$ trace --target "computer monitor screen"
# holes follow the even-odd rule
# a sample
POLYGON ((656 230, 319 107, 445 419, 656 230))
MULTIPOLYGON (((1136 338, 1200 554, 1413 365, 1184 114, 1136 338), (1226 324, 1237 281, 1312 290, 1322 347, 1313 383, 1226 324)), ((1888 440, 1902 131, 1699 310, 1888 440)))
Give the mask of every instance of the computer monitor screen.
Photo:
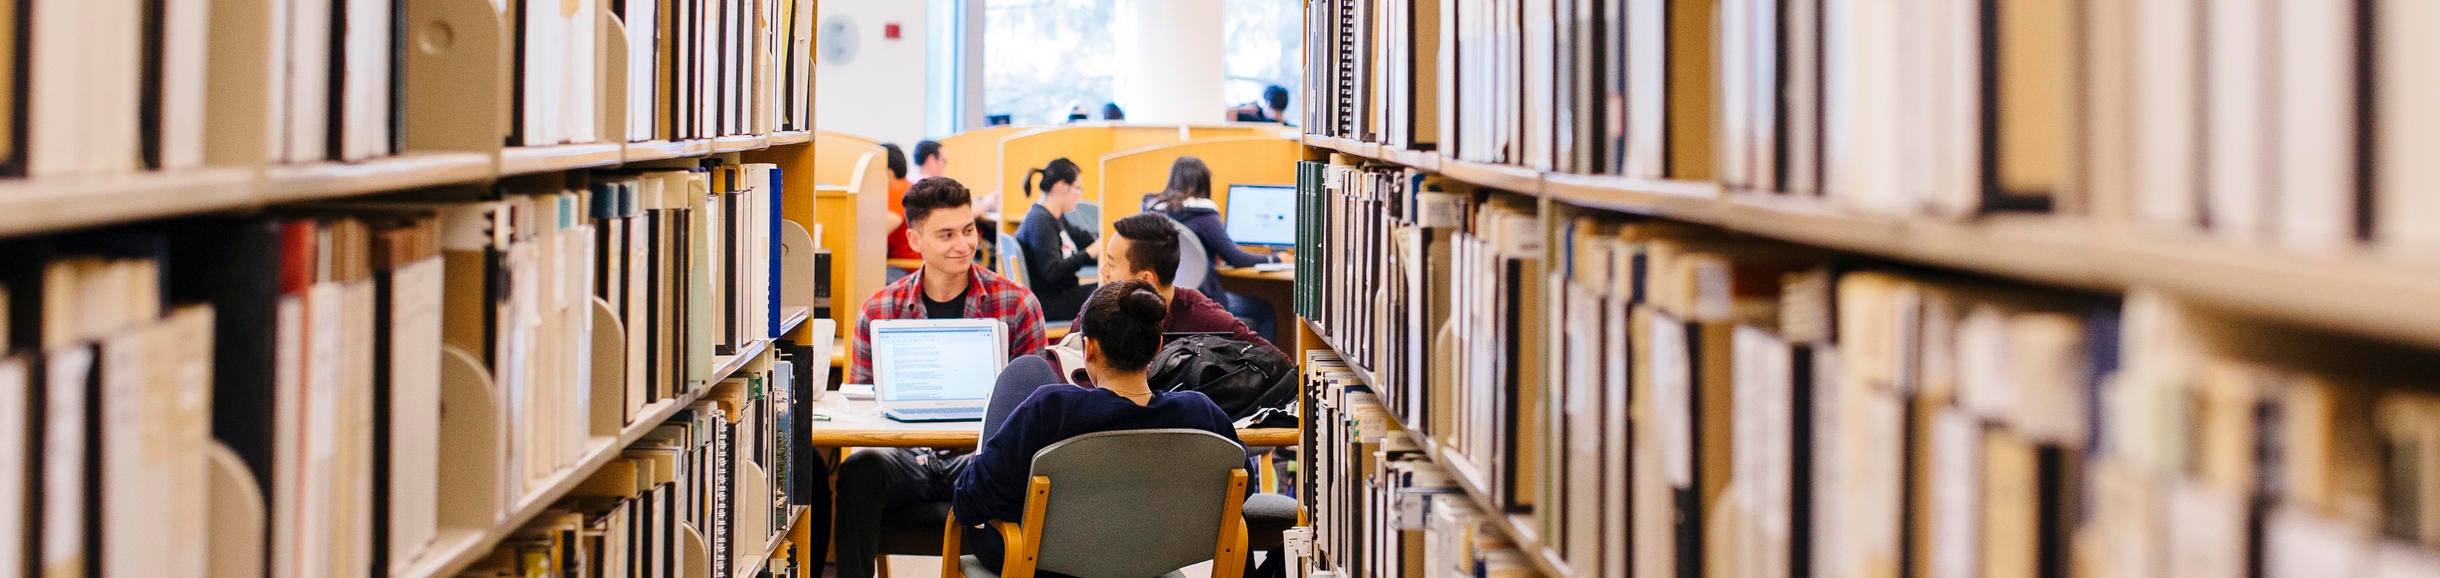
POLYGON ((879 391, 882 401, 891 403, 986 399, 1002 366, 999 338, 994 326, 980 324, 964 324, 952 326, 898 326, 894 323, 877 322, 870 329, 879 391))
POLYGON ((1296 239, 1297 207, 1296 188, 1291 185, 1231 185, 1225 214, 1226 230, 1232 240, 1240 244, 1272 246, 1294 246, 1296 239))

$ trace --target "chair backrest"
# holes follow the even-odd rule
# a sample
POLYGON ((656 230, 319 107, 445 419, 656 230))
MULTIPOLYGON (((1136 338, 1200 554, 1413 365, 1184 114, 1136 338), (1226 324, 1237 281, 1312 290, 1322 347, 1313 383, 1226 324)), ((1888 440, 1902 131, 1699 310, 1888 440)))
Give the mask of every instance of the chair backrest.
POLYGON ((1075 227, 1088 231, 1099 231, 1102 225, 1101 218, 1101 207, 1099 203, 1085 201, 1079 203, 1076 207, 1064 216, 1065 221, 1075 227))
POLYGON ((995 248, 1000 258, 1000 274, 1020 286, 1029 286, 1027 263, 1024 254, 1023 247, 1012 234, 1003 231, 998 233, 995 248))
POLYGON ((1212 267, 1212 258, 1208 250, 1194 231, 1172 218, 1170 222, 1179 235, 1179 263, 1172 285, 1177 287, 1200 288, 1211 273, 1212 267))
POLYGON ((1032 462, 1032 475, 1050 477, 1050 494, 1040 529, 1037 569, 1085 577, 1157 576, 1213 558, 1226 502, 1244 499, 1228 493, 1231 471, 1245 467, 1245 448, 1211 432, 1191 429, 1156 429, 1102 432, 1069 438, 1038 451, 1032 462))

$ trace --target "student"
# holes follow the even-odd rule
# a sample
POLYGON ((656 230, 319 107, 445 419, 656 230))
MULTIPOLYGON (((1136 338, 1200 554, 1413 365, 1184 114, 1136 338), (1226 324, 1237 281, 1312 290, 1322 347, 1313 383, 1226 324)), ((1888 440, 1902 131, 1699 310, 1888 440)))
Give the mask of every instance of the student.
POLYGON ((1068 321, 1074 319, 1085 300, 1094 291, 1095 285, 1080 285, 1077 272, 1092 262, 1097 242, 1094 232, 1069 223, 1065 217, 1081 203, 1081 191, 1076 185, 1080 172, 1078 165, 1065 158, 1058 158, 1039 169, 1031 169, 1024 180, 1024 188, 1029 196, 1038 189, 1043 195, 1024 218, 1015 233, 1027 262, 1027 281, 1050 321, 1068 321))
MULTIPOLYGON (((888 246, 887 259, 918 259, 922 256, 915 251, 909 243, 902 199, 912 183, 907 180, 907 159, 902 150, 895 144, 883 144, 887 159, 887 166, 892 175, 887 198, 891 223, 891 231, 887 238, 888 246)), ((897 280, 895 275, 890 281, 897 280)))
MULTIPOLYGON (((1227 234, 1218 206, 1211 198, 1210 173, 1205 164, 1196 157, 1180 156, 1173 164, 1167 187, 1164 191, 1147 197, 1144 210, 1157 211, 1181 223, 1194 232, 1214 261, 1233 267, 1249 267, 1257 264, 1282 262, 1279 255, 1258 255, 1244 251, 1227 234)), ((1261 300, 1229 293, 1222 289, 1219 274, 1207 277, 1197 289, 1223 305, 1233 314, 1244 319, 1259 334, 1267 339, 1272 336, 1275 322, 1273 305, 1261 300)))
MULTIPOLYGON (((1099 269, 1103 279, 1113 282, 1132 280, 1149 283, 1170 307, 1161 329, 1163 333, 1230 333, 1238 340, 1277 349, 1275 345, 1255 333, 1222 306, 1194 288, 1175 287, 1173 283, 1180 258, 1180 236, 1168 218, 1158 214, 1140 213, 1114 222, 1114 235, 1101 244, 1099 269)), ((1081 322, 1076 330, 1082 333, 1085 329, 1081 322)))
POLYGON ((1229 110, 1231 119, 1238 122, 1273 122, 1285 124, 1285 108, 1288 104, 1289 94, 1286 89, 1277 85, 1271 85, 1266 87, 1260 100, 1240 105, 1229 110))
MULTIPOLYGON (((952 178, 932 178, 916 184, 907 194, 903 202, 912 231, 911 245, 922 254, 923 264, 914 274, 892 283, 866 301, 853 332, 849 383, 872 383, 870 328, 872 320, 894 319, 996 318, 1006 325, 1012 359, 1038 354, 1045 348, 1042 309, 1029 291, 973 263, 979 237, 968 191, 952 178)), ((944 452, 927 449, 860 450, 841 462, 837 472, 835 531, 838 577, 872 577, 884 513, 892 508, 948 501, 948 489, 971 457, 961 452, 944 452)))
MULTIPOLYGON (((1022 521, 1032 458, 1045 447, 1076 436, 1107 431, 1188 428, 1211 432, 1243 445, 1226 413, 1202 393, 1192 391, 1160 392, 1150 383, 1147 369, 1161 347, 1161 329, 1169 308, 1151 284, 1130 280, 1105 285, 1089 298, 1080 317, 1097 329, 1084 338, 1085 366, 1097 387, 1090 389, 1059 383, 1040 360, 1029 357, 1010 369, 995 391, 992 406, 1001 407, 1009 397, 1024 396, 1004 418, 986 427, 984 441, 956 482, 952 502, 957 521, 966 527, 963 549, 991 568, 1003 564, 1003 546, 997 533, 979 528, 988 520, 1022 521), (1026 375, 1049 379, 1029 386, 1011 379, 1026 375)), ((1161 488, 1142 488, 1157 493, 1161 488)))
POLYGON ((946 174, 946 161, 942 154, 942 146, 939 142, 932 140, 924 140, 917 143, 913 152, 917 175, 910 178, 910 183, 919 183, 926 179, 940 177, 946 174))

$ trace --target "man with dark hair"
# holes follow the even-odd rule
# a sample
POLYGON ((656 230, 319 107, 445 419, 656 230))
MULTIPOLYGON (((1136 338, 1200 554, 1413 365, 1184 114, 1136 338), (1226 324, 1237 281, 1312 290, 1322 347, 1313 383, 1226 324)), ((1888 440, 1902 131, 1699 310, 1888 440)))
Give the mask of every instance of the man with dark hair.
POLYGON ((924 140, 917 143, 913 150, 913 159, 917 175, 908 178, 912 183, 945 175, 946 165, 945 158, 942 154, 942 144, 933 140, 924 140))
POLYGON ((1265 114, 1272 122, 1285 122, 1284 114, 1289 102, 1289 91, 1283 87, 1276 85, 1269 85, 1263 91, 1263 103, 1266 107, 1265 114))
MULTIPOLYGON (((908 178, 908 161, 902 149, 895 144, 885 143, 883 147, 886 153, 886 165, 892 175, 887 202, 891 222, 887 245, 887 259, 916 259, 921 257, 908 243, 907 226, 902 204, 904 195, 912 185, 908 178)), ((891 270, 889 281, 894 281, 904 276, 904 272, 891 270)))
MULTIPOLYGON (((1042 309, 1029 290, 973 263, 980 237, 968 190, 952 178, 932 178, 913 185, 902 200, 910 243, 922 256, 922 267, 885 287, 865 302, 853 332, 848 383, 872 383, 870 327, 875 320, 976 318, 1001 320, 1009 333, 1008 353, 1017 358, 1038 354, 1046 347, 1042 309)), ((948 501, 950 488, 970 459, 966 452, 925 449, 860 450, 841 462, 837 473, 835 527, 838 577, 872 577, 883 519, 896 509, 948 501)))
MULTIPOLYGON (((1151 284, 1170 306, 1162 331, 1170 333, 1231 333, 1237 340, 1275 348, 1222 306, 1194 288, 1175 287, 1173 283, 1181 259, 1179 230, 1173 221, 1157 213, 1142 213, 1117 220, 1113 225, 1114 234, 1103 241, 1099 269, 1105 283, 1115 280, 1140 280, 1151 284)), ((1080 332, 1090 332, 1081 317, 1076 328, 1080 332)))

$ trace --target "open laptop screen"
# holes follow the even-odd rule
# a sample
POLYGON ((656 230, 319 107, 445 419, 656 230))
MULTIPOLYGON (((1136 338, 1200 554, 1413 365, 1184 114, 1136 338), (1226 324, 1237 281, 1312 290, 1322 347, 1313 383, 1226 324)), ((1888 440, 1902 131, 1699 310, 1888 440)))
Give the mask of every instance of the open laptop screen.
POLYGON ((870 328, 878 393, 883 402, 916 402, 987 399, 1001 365, 999 338, 994 327, 984 325, 891 327, 889 323, 877 323, 870 328))
POLYGON ((1293 246, 1296 241, 1296 189, 1291 185, 1230 185, 1228 189, 1228 198, 1225 217, 1225 229, 1231 239, 1240 244, 1266 246, 1293 246))

